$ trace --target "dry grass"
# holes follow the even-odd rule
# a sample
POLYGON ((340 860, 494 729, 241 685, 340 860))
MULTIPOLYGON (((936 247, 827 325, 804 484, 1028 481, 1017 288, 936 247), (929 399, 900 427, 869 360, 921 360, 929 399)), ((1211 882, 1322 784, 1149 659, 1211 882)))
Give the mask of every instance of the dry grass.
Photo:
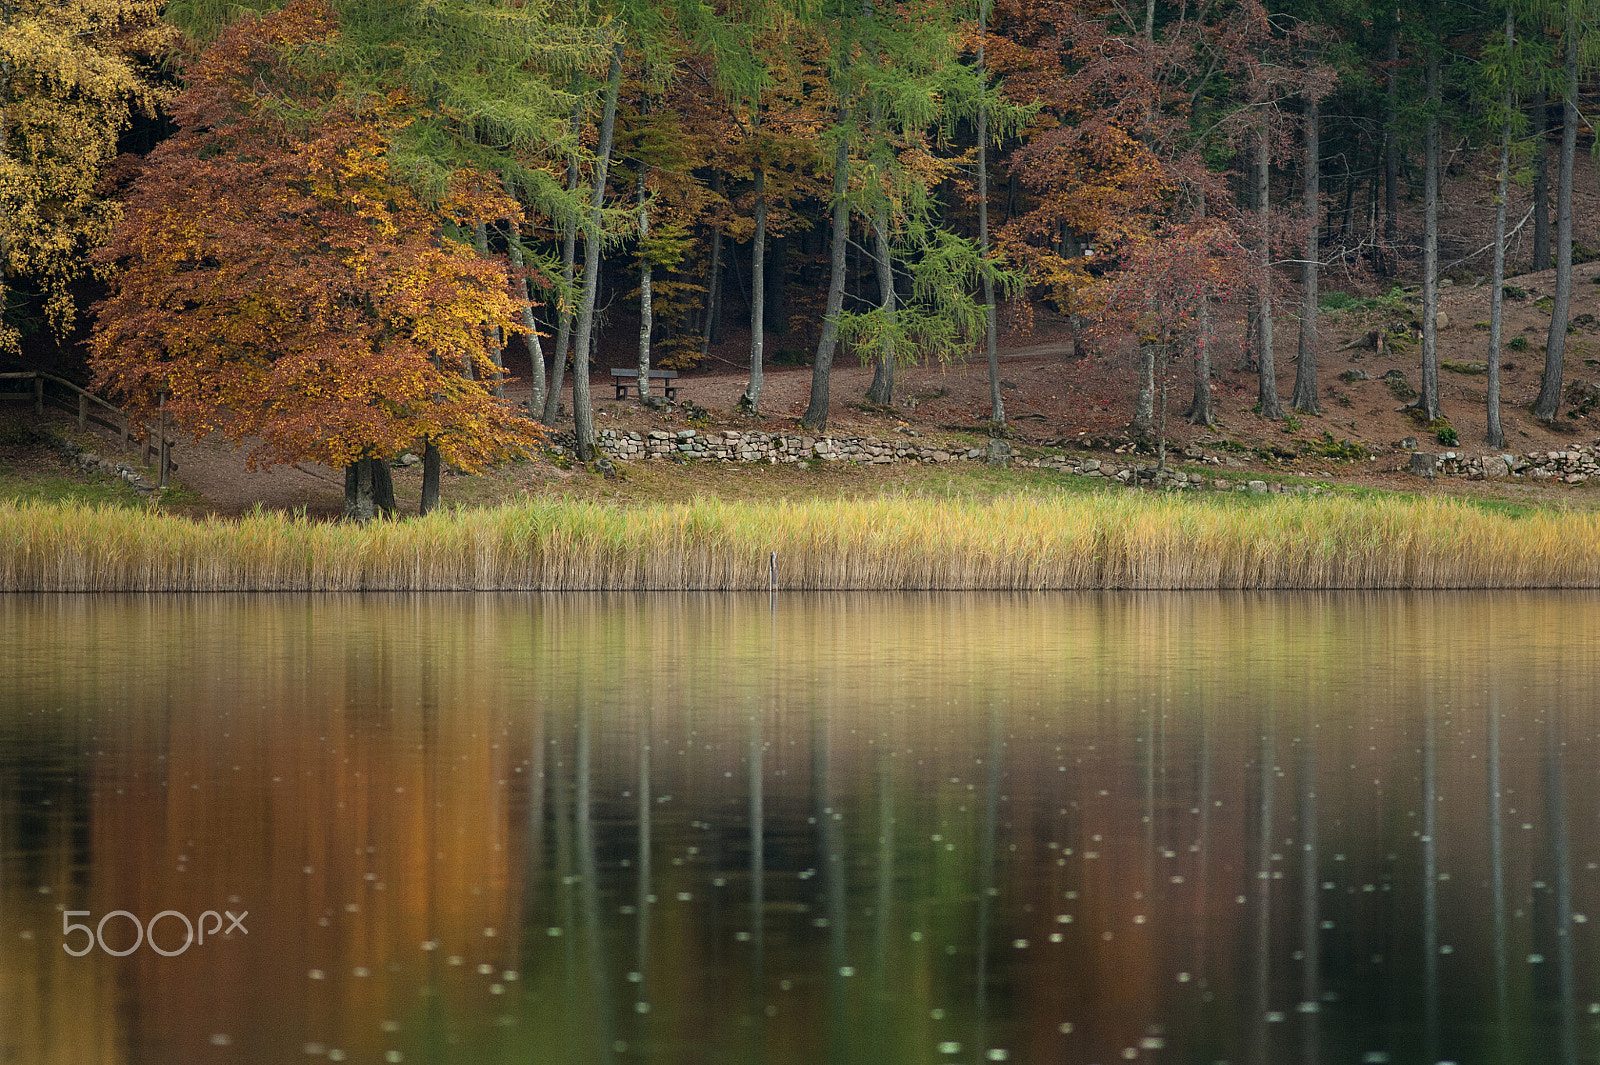
POLYGON ((1591 588, 1600 586, 1600 514, 1539 511, 1516 517, 1446 500, 1270 497, 1259 501, 1162 497, 1136 493, 1066 496, 1029 493, 982 500, 896 498, 757 503, 702 500, 680 505, 619 506, 565 501, 536 501, 502 508, 442 511, 427 519, 351 527, 262 512, 240 519, 195 521, 151 511, 30 502, 0 504, 0 589, 11 591, 550 590, 761 589, 768 585, 768 552, 777 552, 779 584, 783 589, 1046 589, 1591 588))

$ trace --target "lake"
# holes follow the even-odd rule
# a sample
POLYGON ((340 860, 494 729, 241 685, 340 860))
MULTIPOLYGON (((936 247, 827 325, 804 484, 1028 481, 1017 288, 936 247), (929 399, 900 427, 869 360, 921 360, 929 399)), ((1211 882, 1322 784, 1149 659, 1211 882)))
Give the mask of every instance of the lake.
POLYGON ((1575 1062, 1600 1052, 1600 655, 1600 597, 1593 593, 853 595, 8 596, 0 604, 0 1062, 973 1063, 1575 1062))

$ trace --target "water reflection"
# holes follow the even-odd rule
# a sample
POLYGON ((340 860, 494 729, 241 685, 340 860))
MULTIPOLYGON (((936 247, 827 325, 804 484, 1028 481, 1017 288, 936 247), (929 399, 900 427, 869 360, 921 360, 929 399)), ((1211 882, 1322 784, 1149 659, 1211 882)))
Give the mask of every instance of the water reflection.
MULTIPOLYGON (((1594 596, 1138 596, 8 598, 0 601, 0 633, 15 665, 0 677, 0 1062, 751 1062, 1574 1061, 1600 1053, 1600 956, 1589 929, 1600 900, 1594 596), (63 911, 248 912, 249 930, 167 958, 148 949, 73 958, 61 949, 63 911)), ((132 940, 120 918, 105 927, 114 947, 132 940)))

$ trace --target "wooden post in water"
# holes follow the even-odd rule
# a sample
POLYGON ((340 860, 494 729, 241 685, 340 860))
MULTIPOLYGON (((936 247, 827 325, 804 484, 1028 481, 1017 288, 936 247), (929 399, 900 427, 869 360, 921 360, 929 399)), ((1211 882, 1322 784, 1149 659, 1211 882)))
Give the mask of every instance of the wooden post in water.
POLYGON ((769 592, 775 592, 777 588, 776 555, 776 551, 772 551, 769 556, 769 592))

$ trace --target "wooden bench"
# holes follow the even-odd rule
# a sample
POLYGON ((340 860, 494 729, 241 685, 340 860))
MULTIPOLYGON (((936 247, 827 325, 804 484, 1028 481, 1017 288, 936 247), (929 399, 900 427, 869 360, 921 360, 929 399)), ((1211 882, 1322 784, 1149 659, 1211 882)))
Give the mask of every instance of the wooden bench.
MULTIPOLYGON (((612 369, 610 373, 613 379, 617 399, 626 399, 630 388, 636 388, 639 371, 635 369, 612 369)), ((674 381, 678 376, 677 371, 663 370, 649 370, 650 381, 660 380, 666 382, 674 381)), ((667 399, 675 398, 677 390, 676 386, 670 383, 665 383, 662 390, 667 399)))

